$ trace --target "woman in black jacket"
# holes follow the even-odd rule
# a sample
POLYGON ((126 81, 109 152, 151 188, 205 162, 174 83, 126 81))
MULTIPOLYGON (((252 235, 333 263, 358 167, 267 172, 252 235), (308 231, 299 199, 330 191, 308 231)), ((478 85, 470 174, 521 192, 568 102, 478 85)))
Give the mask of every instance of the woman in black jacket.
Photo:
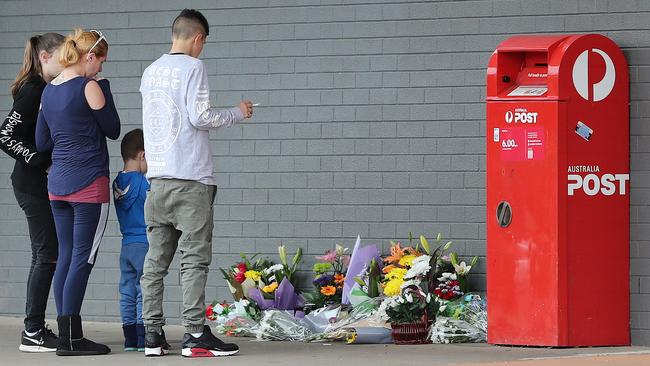
POLYGON ((11 88, 14 103, 11 110, 0 127, 0 149, 16 160, 11 177, 14 192, 17 202, 26 215, 31 240, 32 258, 27 283, 25 329, 22 333, 19 349, 25 352, 49 352, 56 351, 58 341, 56 335, 45 325, 45 312, 57 259, 58 243, 47 190, 47 171, 51 163, 51 154, 37 152, 35 145, 35 129, 42 93, 47 83, 59 74, 62 69, 58 62, 58 49, 65 39, 62 35, 55 33, 32 36, 26 44, 22 66, 11 88))

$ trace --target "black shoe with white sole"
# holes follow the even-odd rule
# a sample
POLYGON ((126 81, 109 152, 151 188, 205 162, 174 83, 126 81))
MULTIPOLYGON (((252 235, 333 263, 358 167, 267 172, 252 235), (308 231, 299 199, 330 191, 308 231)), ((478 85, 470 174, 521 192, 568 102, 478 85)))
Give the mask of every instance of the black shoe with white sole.
POLYGON ((197 338, 188 333, 184 334, 182 342, 182 356, 187 357, 211 357, 228 356, 233 355, 239 352, 239 348, 237 345, 223 342, 212 334, 210 327, 206 325, 204 328, 203 334, 197 338))
POLYGON ((145 335, 145 343, 144 352, 146 357, 150 357, 163 356, 169 353, 170 346, 166 340, 164 330, 161 329, 159 333, 155 328, 147 328, 145 335))
POLYGON ((39 330, 35 335, 31 336, 27 335, 26 331, 23 331, 21 337, 21 343, 19 347, 20 351, 32 353, 54 352, 57 350, 58 342, 58 337, 46 326, 39 330))

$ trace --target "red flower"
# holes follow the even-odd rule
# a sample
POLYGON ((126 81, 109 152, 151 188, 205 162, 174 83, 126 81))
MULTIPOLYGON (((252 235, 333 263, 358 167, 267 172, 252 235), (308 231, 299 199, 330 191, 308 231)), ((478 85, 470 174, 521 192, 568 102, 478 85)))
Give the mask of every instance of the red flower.
POLYGON ((237 264, 237 269, 239 269, 239 271, 243 273, 247 271, 247 268, 245 263, 243 262, 237 264))
POLYGON ((211 320, 215 319, 214 318, 213 305, 211 304, 206 307, 206 317, 211 320))
POLYGON ((237 273, 236 273, 234 277, 235 279, 238 283, 242 283, 244 282, 246 278, 245 277, 245 273, 241 271, 237 273))

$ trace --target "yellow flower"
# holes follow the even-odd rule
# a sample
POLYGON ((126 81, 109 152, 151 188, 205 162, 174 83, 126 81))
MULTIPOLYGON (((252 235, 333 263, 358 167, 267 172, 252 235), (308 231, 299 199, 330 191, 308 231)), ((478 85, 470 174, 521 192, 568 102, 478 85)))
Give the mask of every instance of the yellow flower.
POLYGON ((277 282, 274 282, 262 288, 262 291, 266 293, 271 293, 275 291, 278 287, 278 286, 277 282))
POLYGON ((332 286, 323 286, 320 291, 322 295, 329 296, 336 294, 336 287, 332 286))
POLYGON ((245 277, 254 281, 257 282, 261 279, 261 273, 258 271, 253 270, 249 270, 245 272, 245 277))
POLYGON ((411 266, 413 261, 416 257, 416 255, 409 254, 411 255, 407 255, 401 258, 399 262, 399 265, 403 266, 407 266, 409 267, 411 266))
POLYGON ((401 286, 404 282, 404 280, 402 279, 394 279, 389 281, 386 285, 384 289, 384 293, 385 295, 390 297, 392 296, 396 296, 400 295, 401 291, 401 286))
POLYGON ((405 268, 392 268, 391 271, 386 274, 386 278, 389 280, 399 279, 403 279, 406 273, 407 273, 407 269, 405 268))

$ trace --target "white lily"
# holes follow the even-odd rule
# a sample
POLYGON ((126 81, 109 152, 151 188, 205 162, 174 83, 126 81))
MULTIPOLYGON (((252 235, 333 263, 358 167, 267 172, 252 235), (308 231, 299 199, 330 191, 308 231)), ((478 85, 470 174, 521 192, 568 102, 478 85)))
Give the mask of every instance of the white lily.
POLYGON ((431 257, 427 255, 423 255, 418 257, 413 260, 411 268, 407 272, 404 277, 404 279, 417 278, 415 277, 426 275, 431 268, 430 264, 431 257))
POLYGON ((340 256, 344 255, 344 253, 348 251, 348 248, 345 248, 339 244, 336 244, 335 247, 335 252, 340 256))
POLYGON ((455 264, 453 265, 456 273, 461 276, 463 276, 465 275, 471 270, 472 266, 468 266, 465 261, 461 261, 460 264, 455 264))

